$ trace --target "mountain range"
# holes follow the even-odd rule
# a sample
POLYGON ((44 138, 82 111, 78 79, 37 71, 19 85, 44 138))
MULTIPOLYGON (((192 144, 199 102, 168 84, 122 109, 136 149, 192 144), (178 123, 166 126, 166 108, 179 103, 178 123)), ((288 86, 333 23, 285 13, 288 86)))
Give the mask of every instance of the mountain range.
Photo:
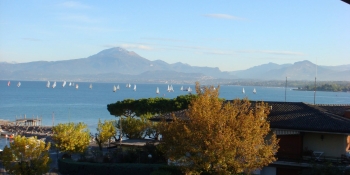
MULTIPOLYGON (((311 81, 315 78, 316 72, 316 65, 307 60, 293 63, 295 64, 281 64, 269 63, 252 67, 246 70, 232 71, 221 71, 216 67, 203 67, 193 66, 179 62, 173 64, 169 64, 161 60, 151 61, 138 55, 137 53, 118 47, 104 50, 94 55, 84 58, 70 60, 54 61, 39 61, 24 63, 10 63, 0 62, 0 79, 5 80, 48 80, 87 81, 118 82, 125 82, 160 83, 164 82, 179 83, 193 83, 194 81, 207 82, 228 82, 234 80, 284 80, 286 76, 294 80, 302 80, 311 81)), ((349 65, 331 66, 317 66, 317 80, 350 81, 350 63, 349 65)))

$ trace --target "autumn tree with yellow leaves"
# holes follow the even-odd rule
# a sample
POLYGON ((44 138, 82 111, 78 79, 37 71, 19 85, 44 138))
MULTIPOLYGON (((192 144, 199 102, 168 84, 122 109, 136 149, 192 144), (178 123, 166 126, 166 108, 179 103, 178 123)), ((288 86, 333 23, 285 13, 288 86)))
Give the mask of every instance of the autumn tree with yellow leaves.
POLYGON ((158 125, 162 138, 162 142, 160 146, 169 159, 179 166, 187 173, 198 173, 222 174, 249 173, 255 170, 263 167, 276 160, 274 156, 278 148, 278 141, 275 136, 270 130, 270 126, 266 116, 269 114, 269 108, 267 104, 262 102, 255 103, 255 105, 251 104, 248 99, 237 99, 229 102, 219 99, 219 88, 209 87, 200 87, 199 83, 196 83, 196 90, 198 97, 192 100, 186 113, 187 119, 173 117, 173 122, 162 122, 158 125))
POLYGON ((57 149, 68 154, 77 153, 82 153, 88 148, 90 141, 90 134, 86 124, 82 123, 83 122, 75 123, 72 122, 68 123, 61 123, 53 127, 53 131, 54 133, 52 137, 53 140, 57 149))
POLYGON ((99 145, 99 148, 102 152, 102 144, 106 142, 112 137, 116 135, 116 132, 115 121, 109 120, 111 121, 105 120, 105 122, 103 123, 99 120, 97 130, 98 133, 96 135, 95 140, 98 145, 99 145))
POLYGON ((10 142, 10 147, 5 146, 5 147, 2 153, 1 159, 4 167, 8 173, 16 175, 30 175, 41 174, 45 173, 49 171, 49 165, 51 161, 49 155, 50 143, 46 144, 43 140, 39 140, 35 137, 31 137, 27 138, 23 136, 16 136, 11 144, 10 142))

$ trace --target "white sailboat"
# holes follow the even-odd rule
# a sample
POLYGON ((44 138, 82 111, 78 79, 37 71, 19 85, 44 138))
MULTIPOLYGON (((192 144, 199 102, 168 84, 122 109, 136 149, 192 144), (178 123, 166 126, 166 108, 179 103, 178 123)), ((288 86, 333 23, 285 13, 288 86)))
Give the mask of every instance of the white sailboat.
POLYGON ((21 85, 20 81, 19 83, 18 81, 17 87, 20 87, 21 85))
POLYGON ((75 88, 78 89, 79 87, 78 83, 77 85, 76 83, 75 88))
POLYGON ((132 90, 136 91, 136 85, 134 85, 134 89, 132 90))
POLYGON ((70 81, 69 86, 72 86, 72 83, 70 81))
POLYGON ((55 81, 52 86, 52 88, 55 88, 56 86, 56 81, 55 81))
POLYGON ((187 91, 191 92, 192 90, 189 86, 187 90, 187 91))
POLYGON ((65 87, 66 83, 66 81, 64 81, 62 85, 62 87, 65 87))
POLYGON ((89 88, 92 89, 92 84, 90 84, 89 88))
POLYGON ((8 81, 7 86, 10 86, 11 82, 10 84, 10 81, 8 81))
POLYGON ((117 86, 117 90, 121 89, 120 88, 118 84, 117 86))
POLYGON ((49 88, 50 88, 50 81, 47 81, 47 83, 46 87, 49 88))
POLYGON ((184 90, 182 85, 180 89, 182 92, 184 90))
POLYGON ((116 92, 117 90, 117 88, 114 84, 113 88, 113 92, 116 92))
POLYGON ((253 92, 255 95, 256 93, 256 89, 254 87, 253 92))
POLYGON ((157 86, 156 93, 157 94, 161 93, 159 92, 159 88, 157 86))
POLYGON ((167 91, 170 92, 170 86, 168 85, 167 91))
POLYGON ((173 86, 171 84, 170 86, 170 91, 173 92, 174 92, 173 86))
POLYGON ((245 94, 245 91, 243 87, 242 93, 245 94))

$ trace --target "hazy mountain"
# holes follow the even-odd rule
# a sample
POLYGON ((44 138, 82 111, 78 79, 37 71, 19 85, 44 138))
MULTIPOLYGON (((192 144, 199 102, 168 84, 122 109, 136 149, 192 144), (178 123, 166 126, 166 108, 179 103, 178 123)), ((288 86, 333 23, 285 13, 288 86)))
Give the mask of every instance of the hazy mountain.
POLYGON ((258 79, 262 78, 261 75, 261 74, 266 72, 280 69, 286 67, 293 65, 291 64, 286 64, 280 65, 273 63, 270 62, 270 63, 257 66, 255 66, 251 68, 245 70, 233 71, 229 73, 232 75, 234 75, 240 78, 247 79, 258 79))
POLYGON ((345 65, 333 66, 319 66, 321 67, 335 71, 349 71, 350 69, 350 64, 345 65))
POLYGON ((190 78, 194 81, 199 78, 198 76, 218 78, 224 77, 231 78, 232 76, 225 72, 221 72, 218 68, 204 67, 196 67, 181 63, 169 64, 161 60, 151 61, 140 56, 134 52, 117 47, 104 50, 96 54, 86 58, 60 61, 40 61, 25 63, 9 64, 11 63, 0 63, 0 79, 12 79, 35 80, 55 79, 60 80, 75 78, 74 79, 78 78, 83 81, 94 79, 101 81, 110 81, 132 79, 138 79, 135 77, 126 75, 137 75, 140 77, 151 79, 159 79, 159 76, 166 76, 173 79, 179 80, 179 78, 184 78, 189 79, 190 78), (155 72, 158 71, 158 74, 150 75, 150 72, 155 72), (108 76, 113 74, 117 76, 113 78, 108 76), (184 72, 187 76, 182 76, 184 72))
MULTIPOLYGON (((284 80, 286 76, 293 80, 307 80, 312 81, 316 75, 316 65, 307 60, 294 63, 295 64, 284 64, 280 65, 271 62, 266 64, 260 65, 244 70, 227 72, 223 72, 218 68, 193 66, 179 62, 173 64, 169 64, 161 60, 151 61, 138 55, 134 52, 117 47, 104 50, 94 55, 84 58, 60 61, 38 61, 26 63, 10 63, 0 62, 0 79, 7 80, 55 80, 90 81, 127 82, 132 81, 160 83, 169 81, 181 83, 199 81, 216 82, 223 82, 234 79, 277 80, 284 80)), ((317 80, 323 80, 350 81, 350 65, 342 65, 338 66, 317 66, 317 80)))
POLYGON ((257 66, 244 70, 230 72, 230 74, 238 77, 244 79, 269 80, 282 80, 286 78, 293 80, 306 80, 311 81, 315 79, 316 73, 317 68, 317 79, 327 81, 325 80, 336 81, 350 81, 350 77, 348 76, 350 71, 348 65, 334 66, 318 66, 310 61, 304 60, 305 61, 296 62, 293 64, 285 64, 279 65, 274 63, 270 63, 257 66))

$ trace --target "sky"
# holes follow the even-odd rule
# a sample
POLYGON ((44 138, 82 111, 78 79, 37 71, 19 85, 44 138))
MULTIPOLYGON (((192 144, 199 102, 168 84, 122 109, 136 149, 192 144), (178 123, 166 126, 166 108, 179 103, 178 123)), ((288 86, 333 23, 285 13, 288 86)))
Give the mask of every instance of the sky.
POLYGON ((107 1, 103 0, 95 1, 74 1, 20 0, 16 1, 6 0, 0 0, 0 62, 14 62, 19 63, 37 61, 53 61, 85 58, 112 47, 120 47, 132 51, 149 60, 162 60, 168 63, 182 62, 194 66, 218 67, 223 71, 243 70, 255 66, 271 62, 279 64, 293 63, 299 61, 308 60, 319 65, 325 65, 332 66, 350 64, 350 5, 340 0, 295 0, 291 1, 271 0, 267 1, 249 0, 240 1, 236 0, 171 0, 161 1, 149 0, 107 1))

